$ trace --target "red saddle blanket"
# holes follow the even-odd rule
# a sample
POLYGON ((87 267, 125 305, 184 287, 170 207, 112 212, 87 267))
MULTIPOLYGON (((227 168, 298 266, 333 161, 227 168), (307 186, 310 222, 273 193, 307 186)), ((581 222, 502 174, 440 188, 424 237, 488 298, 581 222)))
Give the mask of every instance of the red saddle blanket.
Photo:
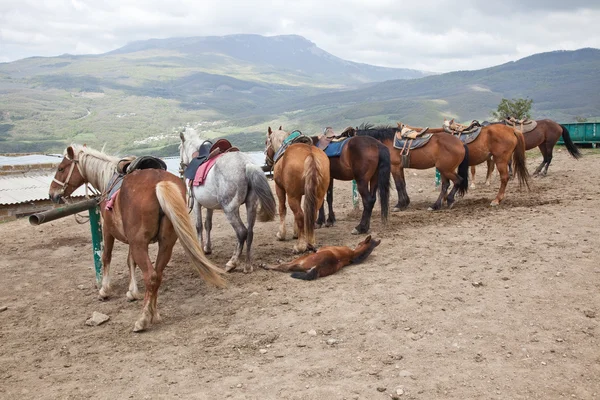
POLYGON ((210 170, 214 165, 219 158, 226 153, 221 153, 208 160, 204 163, 199 166, 196 172, 195 177, 193 181, 193 186, 198 186, 203 185, 210 170))
POLYGON ((112 194, 108 200, 105 206, 105 209, 108 211, 112 211, 114 204, 115 201, 120 190, 120 188, 113 193, 112 194))

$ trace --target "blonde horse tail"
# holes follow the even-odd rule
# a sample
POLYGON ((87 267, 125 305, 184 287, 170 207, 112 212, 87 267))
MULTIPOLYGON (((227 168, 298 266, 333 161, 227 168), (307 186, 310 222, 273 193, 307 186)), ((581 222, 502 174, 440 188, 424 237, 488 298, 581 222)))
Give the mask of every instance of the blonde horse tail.
POLYGON ((521 188, 524 184, 529 190, 529 178, 530 176, 526 166, 525 147, 525 142, 524 137, 521 131, 515 129, 514 133, 517 138, 517 145, 514 151, 513 160, 513 168, 517 177, 519 181, 519 185, 521 188))
POLYGON ((314 155, 312 150, 304 161, 304 171, 303 176, 304 182, 304 222, 305 238, 309 244, 315 244, 310 242, 314 235, 314 227, 317 215, 317 205, 318 201, 317 196, 317 192, 323 178, 320 173, 321 169, 320 161, 314 155))
POLYGON ((191 260, 193 265, 201 276, 206 282, 218 287, 225 287, 226 283, 221 275, 225 272, 219 268, 210 261, 205 255, 197 239, 195 230, 189 216, 187 206, 184 199, 181 195, 181 190, 174 182, 162 181, 157 184, 156 189, 156 194, 162 210, 173 225, 175 231, 186 253, 191 260))

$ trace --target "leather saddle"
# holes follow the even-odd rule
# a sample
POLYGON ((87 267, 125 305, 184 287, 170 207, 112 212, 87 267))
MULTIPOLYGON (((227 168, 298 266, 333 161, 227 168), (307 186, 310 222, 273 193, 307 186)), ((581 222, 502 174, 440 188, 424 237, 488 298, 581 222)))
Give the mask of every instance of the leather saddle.
POLYGON ((515 129, 519 129, 522 133, 526 133, 532 131, 537 127, 537 121, 525 118, 520 120, 515 119, 513 116, 509 118, 502 121, 505 125, 512 127, 515 129))
POLYGON ((184 177, 191 180, 195 178, 196 172, 200 166, 216 156, 229 152, 239 151, 238 147, 234 147, 227 139, 219 139, 214 144, 208 140, 204 141, 200 146, 198 150, 198 154, 190 161, 184 172, 184 177))

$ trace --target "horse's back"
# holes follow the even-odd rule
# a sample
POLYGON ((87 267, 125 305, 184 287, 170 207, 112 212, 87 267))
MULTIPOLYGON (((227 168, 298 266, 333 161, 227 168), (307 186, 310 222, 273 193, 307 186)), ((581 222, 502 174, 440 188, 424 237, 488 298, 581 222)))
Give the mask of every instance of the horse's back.
POLYGON ((293 192, 304 193, 304 180, 305 162, 311 154, 315 161, 318 170, 325 178, 329 185, 329 159, 323 151, 315 146, 302 143, 291 144, 282 157, 275 165, 274 172, 274 180, 280 187, 285 187, 288 192, 293 192))

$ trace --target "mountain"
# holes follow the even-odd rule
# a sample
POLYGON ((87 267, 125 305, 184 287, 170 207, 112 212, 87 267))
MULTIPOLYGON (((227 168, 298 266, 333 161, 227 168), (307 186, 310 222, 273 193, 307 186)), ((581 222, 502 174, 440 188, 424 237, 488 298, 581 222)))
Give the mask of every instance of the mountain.
POLYGON ((176 154, 178 141, 177 128, 186 124, 198 125, 206 137, 228 137, 244 150, 262 150, 267 127, 283 125, 285 129, 300 129, 306 133, 318 132, 326 125, 338 129, 366 122, 392 124, 401 121, 415 125, 438 126, 445 116, 464 121, 488 118, 502 98, 527 97, 533 99, 534 118, 551 118, 561 122, 572 122, 576 117, 599 118, 600 109, 600 49, 586 49, 537 54, 517 61, 476 71, 460 71, 430 76, 423 72, 377 67, 345 61, 323 51, 310 41, 298 36, 231 35, 223 37, 160 39, 135 42, 107 54, 43 58, 35 57, 0 65, 0 152, 60 151, 70 142, 85 143, 118 154, 176 154), (397 79, 417 76, 423 76, 417 79, 397 79))
POLYGON ((288 35, 267 37, 259 35, 236 35, 200 37, 161 39, 155 39, 135 42, 107 54, 124 54, 151 51, 175 51, 192 59, 202 60, 204 56, 220 57, 225 63, 227 58, 231 58, 255 65, 270 66, 307 76, 325 82, 333 82, 348 85, 397 79, 410 79, 419 78, 431 74, 426 72, 408 69, 380 67, 347 61, 337 57, 321 49, 314 43, 299 35, 288 35))

